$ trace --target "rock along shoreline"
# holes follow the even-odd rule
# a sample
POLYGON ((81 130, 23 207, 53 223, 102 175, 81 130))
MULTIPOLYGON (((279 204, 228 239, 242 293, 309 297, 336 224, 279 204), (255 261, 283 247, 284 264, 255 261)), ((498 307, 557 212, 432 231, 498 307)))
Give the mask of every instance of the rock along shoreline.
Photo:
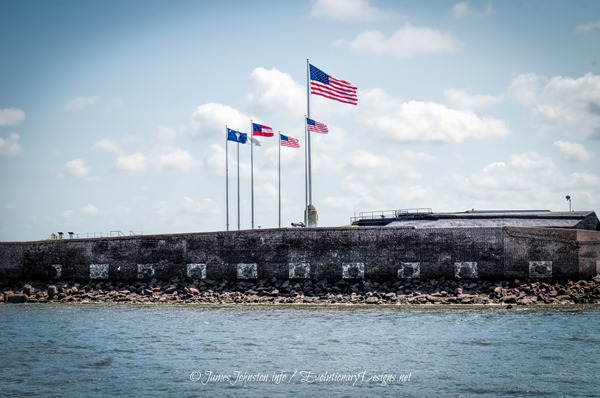
POLYGON ((600 274, 589 280, 560 282, 550 281, 501 281, 497 282, 477 281, 435 280, 389 281, 381 283, 367 280, 353 283, 346 280, 332 281, 322 280, 317 282, 307 281, 298 282, 273 278, 253 282, 200 280, 186 281, 174 279, 169 281, 153 280, 128 282, 91 281, 87 283, 40 281, 0 281, 0 302, 7 303, 107 303, 234 304, 285 305, 295 304, 326 305, 495 305, 512 306, 592 304, 600 304, 600 274))

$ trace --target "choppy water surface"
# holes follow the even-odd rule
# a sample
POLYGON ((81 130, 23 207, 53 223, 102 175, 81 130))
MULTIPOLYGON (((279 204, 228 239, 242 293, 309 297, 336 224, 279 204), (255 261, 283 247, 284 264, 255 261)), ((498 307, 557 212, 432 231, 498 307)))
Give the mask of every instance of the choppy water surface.
POLYGON ((0 390, 2 396, 71 397, 87 396, 106 397, 155 396, 159 397, 254 396, 392 396, 396 397, 451 396, 516 396, 600 396, 600 307, 536 309, 467 309, 287 307, 236 307, 87 305, 27 305, 0 305, 0 390))

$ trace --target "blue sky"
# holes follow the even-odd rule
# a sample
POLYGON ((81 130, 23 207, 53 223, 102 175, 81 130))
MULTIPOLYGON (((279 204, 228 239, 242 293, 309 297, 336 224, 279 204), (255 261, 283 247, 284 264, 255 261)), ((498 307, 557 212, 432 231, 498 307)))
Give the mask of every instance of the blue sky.
MULTIPOLYGON (((304 219, 304 116, 306 112, 306 59, 329 74, 357 85, 359 101, 355 107, 311 95, 311 117, 328 125, 331 133, 312 137, 313 201, 319 211, 319 226, 345 226, 356 212, 424 207, 439 211, 463 211, 469 209, 569 209, 565 196, 571 195, 573 210, 598 210, 600 199, 600 1, 404 1, 368 0, 224 1, 145 1, 0 0, 0 241, 43 239, 58 231, 81 233, 140 230, 145 234, 225 230, 225 125, 248 133, 251 119, 301 140, 302 149, 282 148, 282 226, 304 219)), ((264 138, 254 152, 255 226, 278 227, 278 148, 276 138, 264 138)), ((241 229, 251 228, 250 145, 240 147, 241 229)), ((229 147, 230 189, 230 229, 237 229, 236 143, 229 147)))

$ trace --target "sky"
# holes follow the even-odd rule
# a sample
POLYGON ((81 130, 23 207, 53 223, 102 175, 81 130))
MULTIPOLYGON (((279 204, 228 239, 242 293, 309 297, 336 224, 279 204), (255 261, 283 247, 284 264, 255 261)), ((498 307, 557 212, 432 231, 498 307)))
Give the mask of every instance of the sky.
POLYGON ((226 164, 229 169, 229 229, 251 229, 253 201, 255 228, 278 228, 280 192, 282 228, 303 220, 306 194, 304 119, 310 102, 310 117, 328 125, 329 133, 311 135, 312 203, 317 207, 320 227, 344 226, 359 212, 430 207, 434 212, 509 209, 569 210, 568 194, 573 210, 600 210, 600 2, 591 0, 463 1, 419 0, 225 0, 221 1, 179 0, 0 0, 0 241, 47 239, 57 231, 85 234, 118 232, 151 234, 218 231, 227 229, 226 164), (358 104, 354 106, 307 94, 307 62, 358 87, 358 104), (277 138, 261 137, 261 145, 252 147, 225 141, 225 126, 249 133, 252 120, 301 141, 301 149, 279 148, 277 138), (241 218, 237 219, 238 149, 241 218))

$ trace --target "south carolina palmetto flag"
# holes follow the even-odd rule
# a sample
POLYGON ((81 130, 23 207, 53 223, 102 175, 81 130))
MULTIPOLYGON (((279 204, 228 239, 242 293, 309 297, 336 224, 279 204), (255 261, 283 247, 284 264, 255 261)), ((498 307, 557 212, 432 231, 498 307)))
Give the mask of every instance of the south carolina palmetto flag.
POLYGON ((238 143, 245 144, 246 143, 248 138, 247 134, 234 130, 227 128, 227 133, 228 135, 227 140, 229 141, 233 141, 238 143))

